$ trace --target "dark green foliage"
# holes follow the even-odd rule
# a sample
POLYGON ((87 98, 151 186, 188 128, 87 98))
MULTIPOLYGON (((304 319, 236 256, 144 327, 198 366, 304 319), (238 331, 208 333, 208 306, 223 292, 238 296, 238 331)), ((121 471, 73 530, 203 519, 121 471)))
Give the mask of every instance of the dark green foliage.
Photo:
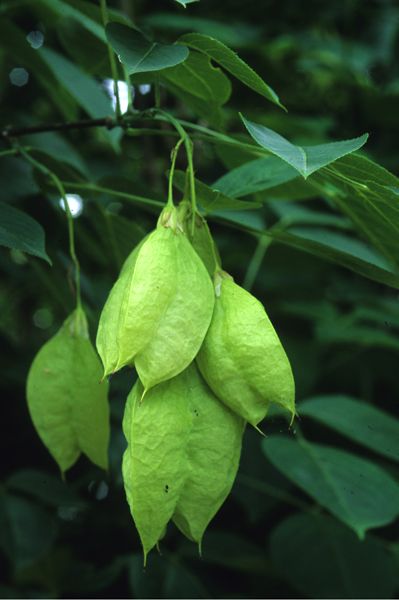
MULTIPOLYGON (((96 0, 40 0, 22 3, 5 0, 0 5, 0 95, 0 316, 1 364, 0 597, 33 598, 85 597, 190 598, 220 597, 393 598, 399 594, 398 374, 399 356, 399 125, 398 8, 396 3, 285 1, 245 2, 109 0, 107 35, 96 0), (204 535, 201 557, 172 524, 143 569, 139 538, 131 520, 121 480, 121 461, 126 445, 121 429, 125 399, 134 382, 131 369, 111 377, 110 384, 111 439, 107 474, 82 456, 63 481, 32 426, 25 401, 25 381, 33 357, 75 308, 74 268, 69 253, 67 223, 53 174, 63 182, 66 193, 80 195, 83 211, 74 221, 76 249, 81 265, 82 300, 94 340, 101 309, 127 255, 152 228, 166 199, 170 151, 179 138, 164 113, 151 111, 158 100, 162 109, 179 120, 193 140, 198 205, 208 219, 226 271, 263 302, 292 364, 297 392, 297 417, 290 429, 284 413, 272 410, 261 426, 266 438, 247 426, 239 472, 232 493, 204 535), (123 129, 115 126, 107 37, 125 63, 114 60, 120 82, 129 70, 133 87, 123 129), (6 129, 104 117, 108 126, 8 135, 6 129), (24 152, 42 165, 38 170, 24 152)), ((183 146, 176 162, 174 200, 190 199, 183 146)))

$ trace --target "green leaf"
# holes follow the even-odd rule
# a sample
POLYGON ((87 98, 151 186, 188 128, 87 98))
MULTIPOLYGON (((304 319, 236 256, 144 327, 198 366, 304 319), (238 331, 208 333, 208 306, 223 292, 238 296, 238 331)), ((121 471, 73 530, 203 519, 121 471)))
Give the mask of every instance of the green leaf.
POLYGON ((189 52, 186 47, 178 45, 165 45, 149 41, 139 32, 131 28, 116 22, 111 22, 106 27, 106 35, 109 42, 119 57, 119 60, 124 64, 131 75, 138 73, 154 71, 159 71, 182 63, 188 56, 189 52))
POLYGON ((397 570, 393 555, 387 550, 383 542, 369 535, 362 543, 349 530, 330 518, 297 514, 286 519, 273 530, 270 540, 271 557, 277 569, 285 580, 304 597, 317 598, 393 598, 398 583, 397 570))
POLYGON ((6 247, 19 250, 41 258, 51 264, 51 261, 45 250, 45 234, 43 229, 40 224, 27 214, 6 203, 0 202, 0 244, 6 247))
POLYGON ((209 58, 197 52, 191 52, 186 60, 177 66, 165 70, 162 74, 162 79, 167 82, 171 82, 185 91, 212 104, 218 105, 222 105, 229 99, 231 92, 231 85, 229 80, 220 69, 212 66, 209 58))
POLYGON ((82 502, 72 488, 58 478, 41 471, 33 469, 25 469, 14 472, 6 481, 6 487, 14 491, 25 494, 41 502, 46 505, 57 507, 64 506, 81 506, 82 502))
POLYGON ((348 216, 352 221, 355 228, 363 234, 373 245, 380 252, 395 265, 399 266, 398 240, 399 232, 399 197, 394 190, 399 187, 399 179, 394 175, 374 162, 364 157, 356 155, 349 155, 339 160, 329 167, 315 174, 310 181, 325 188, 327 197, 334 202, 338 209, 348 216))
POLYGON ((132 596, 136 598, 174 598, 178 599, 195 598, 208 598, 209 594, 194 571, 189 570, 181 560, 177 561, 174 555, 170 555, 163 550, 162 556, 155 554, 149 556, 148 563, 145 569, 143 569, 143 561, 141 555, 135 554, 132 558, 128 570, 128 575, 130 587, 132 591, 132 596))
POLYGON ((72 119, 75 117, 74 104, 70 95, 66 93, 52 69, 48 65, 40 51, 33 49, 27 42, 25 33, 10 21, 6 19, 0 19, 0 35, 3 45, 18 63, 32 73, 34 77, 42 87, 51 99, 55 107, 64 117, 72 119))
POLYGON ((50 550, 54 542, 57 531, 56 522, 44 509, 28 500, 12 494, 0 493, 0 547, 13 563, 16 569, 23 569, 37 561, 50 550))
POLYGON ((363 276, 398 289, 399 285, 399 270, 392 267, 386 259, 364 242, 340 233, 323 228, 309 227, 292 227, 286 231, 272 230, 268 232, 275 240, 345 267, 363 276))
POLYGON ((178 42, 203 53, 222 67, 247 86, 278 106, 285 109, 274 90, 264 82, 264 80, 250 67, 233 51, 221 42, 209 36, 197 33, 186 34, 179 38, 178 42))
POLYGON ((67 164, 72 167, 87 178, 89 178, 88 168, 83 158, 71 143, 61 135, 55 132, 40 132, 42 133, 33 134, 26 136, 24 139, 27 145, 31 146, 38 149, 42 152, 59 161, 67 164))
POLYGON ((360 149, 366 142, 368 138, 368 133, 353 139, 337 142, 312 146, 298 146, 293 144, 279 134, 261 124, 257 124, 246 119, 241 114, 241 118, 251 137, 261 146, 268 151, 284 160, 300 173, 305 178, 314 172, 344 156, 360 149))
POLYGON ((286 230, 277 228, 266 229, 264 221, 258 213, 237 212, 214 213, 213 217, 220 217, 224 222, 233 224, 246 231, 258 234, 262 233, 273 238, 275 241, 306 252, 344 267, 372 280, 388 285, 394 288, 399 288, 399 270, 392 267, 386 259, 365 243, 340 233, 323 228, 309 227, 293 227, 286 230))
POLYGON ((368 403, 343 395, 326 395, 311 398, 300 404, 299 413, 303 416, 308 416, 332 428, 338 432, 388 458, 399 461, 399 421, 388 414, 368 403))
POLYGON ((297 171, 279 158, 272 156, 258 159, 246 163, 230 171, 213 183, 214 188, 229 196, 237 198, 257 192, 266 190, 290 181, 298 177, 297 171))
MULTIPOLYGON (((259 208, 262 204, 250 201, 243 201, 229 197, 210 187, 197 179, 195 181, 197 201, 206 213, 212 213, 216 211, 230 211, 251 210, 259 208)), ((186 174, 182 171, 176 170, 174 174, 173 184, 183 193, 185 189, 186 174)))
POLYGON ((57 14, 63 19, 68 18, 72 18, 86 28, 90 32, 103 42, 106 42, 106 40, 103 26, 90 17, 67 2, 60 0, 40 0, 41 3, 46 5, 49 9, 57 14))
POLYGON ((86 317, 81 309, 77 309, 64 323, 59 332, 43 346, 35 357, 29 372, 27 382, 27 398, 30 414, 35 427, 41 439, 63 472, 72 466, 83 452, 95 464, 106 469, 108 462, 107 458, 109 435, 109 410, 107 398, 108 390, 107 382, 101 382, 102 372, 101 364, 88 336, 86 317))
POLYGON ((381 468, 368 461, 347 452, 330 447, 309 443, 303 439, 295 440, 279 436, 274 436, 262 441, 263 450, 272 464, 294 483, 356 532, 362 539, 368 529, 389 524, 399 515, 399 484, 381 468))
MULTIPOLYGON (((94 118, 98 118, 115 115, 112 106, 111 101, 99 84, 89 75, 62 55, 49 48, 43 48, 38 51, 44 60, 60 83, 86 112, 89 115, 94 118)), ((120 130, 109 131, 101 129, 102 134, 117 148, 117 142, 121 135, 120 130)))

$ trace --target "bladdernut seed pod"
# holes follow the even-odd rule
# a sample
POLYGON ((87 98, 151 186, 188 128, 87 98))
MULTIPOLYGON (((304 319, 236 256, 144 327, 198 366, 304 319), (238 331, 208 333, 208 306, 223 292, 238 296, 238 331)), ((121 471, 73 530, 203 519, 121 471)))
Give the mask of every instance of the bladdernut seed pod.
POLYGON ((190 244, 179 222, 177 208, 167 206, 161 214, 157 227, 138 248, 137 253, 130 256, 108 298, 100 319, 97 341, 97 347, 103 362, 105 375, 116 372, 124 366, 134 364, 146 390, 163 381, 175 376, 186 368, 197 354, 210 323, 214 304, 214 297, 211 280, 202 262, 190 244))
POLYGON ((220 271, 215 276, 215 305, 212 320, 203 344, 197 356, 197 362, 203 376, 215 394, 232 410, 255 426, 265 417, 270 403, 277 403, 295 416, 295 386, 290 364, 282 345, 261 303, 252 295, 234 282, 227 273, 220 271))

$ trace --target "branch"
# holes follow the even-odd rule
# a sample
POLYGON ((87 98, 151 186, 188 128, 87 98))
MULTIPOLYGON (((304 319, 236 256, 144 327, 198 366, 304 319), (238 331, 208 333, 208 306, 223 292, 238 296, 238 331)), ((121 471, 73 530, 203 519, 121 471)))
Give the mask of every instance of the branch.
POLYGON ((8 139, 25 135, 53 131, 62 131, 78 129, 83 129, 95 127, 106 127, 108 130, 118 126, 124 126, 119 122, 118 122, 111 116, 107 117, 94 119, 86 119, 68 122, 63 122, 44 124, 35 126, 19 127, 15 127, 9 126, 4 128, 1 132, 1 137, 4 139, 8 139))

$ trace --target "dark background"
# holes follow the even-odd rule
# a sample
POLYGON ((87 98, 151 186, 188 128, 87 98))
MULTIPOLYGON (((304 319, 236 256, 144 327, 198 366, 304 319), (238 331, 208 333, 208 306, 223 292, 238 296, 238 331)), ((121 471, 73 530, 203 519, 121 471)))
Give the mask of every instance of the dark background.
MULTIPOLYGON (((125 370, 111 380, 112 435, 109 474, 102 473, 82 457, 67 475, 67 484, 61 483, 56 466, 32 427, 25 400, 25 378, 34 355, 74 307, 65 217, 54 193, 20 158, 0 158, 0 198, 25 210, 43 225, 52 268, 38 259, 2 248, 0 252, 1 426, 0 591, 2 597, 282 597, 395 597, 399 589, 399 529, 394 522, 368 535, 363 547, 354 534, 280 474, 262 452, 261 437, 252 430, 246 432, 241 466, 233 492, 211 524, 204 538, 202 558, 172 525, 161 547, 161 557, 154 551, 144 572, 138 537, 130 516, 121 480, 120 463, 124 445, 121 424, 124 402, 135 376, 125 370), (280 528, 287 519, 296 517, 287 533, 280 528)), ((220 127, 244 134, 237 115, 238 111, 299 143, 312 144, 370 133, 367 154, 398 175, 399 93, 399 6, 393 1, 300 2, 291 0, 200 2, 184 8, 171 1, 131 2, 124 0, 109 5, 124 11, 158 40, 173 41, 182 33, 198 28, 232 46, 277 92, 289 111, 287 115, 236 81, 220 127)), ((305 397, 343 393, 379 407, 397 417, 398 394, 399 306, 398 292, 302 252, 279 245, 271 245, 258 272, 252 291, 265 305, 292 362, 297 385, 298 413, 305 397)), ((98 315, 123 259, 155 222, 156 214, 107 196, 81 193, 85 210, 76 221, 77 248, 81 262, 83 297, 94 339, 98 315)), ((82 157, 93 180, 101 179, 105 186, 155 198, 165 198, 170 138, 124 138, 121 154, 114 154, 97 130, 65 133, 71 158, 82 157)), ((16 37, 0 37, 0 96, 2 125, 25 125, 86 116, 66 90, 47 90, 40 77, 40 68, 25 56, 16 37), (10 70, 22 67, 30 74, 26 85, 19 87, 10 83, 10 70)), ((42 31, 45 44, 63 54, 100 81, 110 76, 105 47, 76 23, 41 2, 2 2, 0 14, 3 29, 10 20, 25 36, 32 31, 42 31)), ((242 284, 257 243, 254 237, 210 220, 227 271, 242 284)), ((395 475, 395 464, 305 417, 296 423, 308 439, 348 450, 378 463, 395 475)), ((209 184, 238 163, 235 154, 196 144, 196 170, 199 178, 209 184)), ((208 124, 169 91, 162 90, 163 105, 188 119, 208 124)), ((288 433, 286 420, 271 416, 263 425, 266 435, 283 432, 295 437, 297 425, 288 433)), ((71 180, 71 167, 57 164, 54 158, 44 158, 65 180, 71 180)), ((134 104, 139 109, 153 104, 153 93, 144 96, 137 91, 134 104)), ((277 216, 267 201, 262 215, 271 224, 277 216)), ((318 198, 307 201, 307 206, 318 210, 318 198)), ((51 150, 56 140, 41 137, 51 150)))

